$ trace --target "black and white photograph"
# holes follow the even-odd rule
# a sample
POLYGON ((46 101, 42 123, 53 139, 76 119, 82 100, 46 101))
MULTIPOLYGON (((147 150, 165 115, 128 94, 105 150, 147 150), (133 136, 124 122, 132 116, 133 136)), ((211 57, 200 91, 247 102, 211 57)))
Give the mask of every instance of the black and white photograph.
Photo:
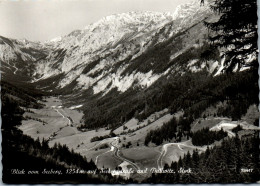
POLYGON ((259 115, 258 52, 257 0, 0 0, 0 61, 1 85, 2 183, 7 184, 236 184, 247 184, 260 183, 259 115))

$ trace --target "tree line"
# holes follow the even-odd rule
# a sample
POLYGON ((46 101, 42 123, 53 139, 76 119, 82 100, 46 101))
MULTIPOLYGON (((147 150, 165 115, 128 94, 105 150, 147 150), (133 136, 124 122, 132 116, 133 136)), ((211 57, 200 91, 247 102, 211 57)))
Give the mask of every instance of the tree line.
POLYGON ((148 183, 159 184, 157 183, 171 184, 180 183, 178 184, 203 183, 218 183, 222 184, 233 183, 256 183, 259 179, 260 175, 259 162, 259 137, 257 131, 253 136, 249 137, 245 137, 239 138, 238 135, 236 137, 223 140, 220 146, 215 146, 211 148, 207 148, 205 152, 201 153, 196 150, 187 153, 182 157, 180 158, 178 162, 174 162, 170 165, 165 164, 164 168, 165 170, 170 169, 175 170, 175 174, 152 174, 151 177, 144 181, 143 183, 148 183), (191 173, 180 173, 178 172, 181 168, 185 170, 191 169, 191 173))
MULTIPOLYGON (((181 138, 185 136, 187 139, 192 136, 191 128, 191 124, 198 118, 203 117, 203 113, 208 107, 213 106, 220 102, 228 104, 223 104, 224 106, 218 108, 217 111, 216 116, 227 117, 232 118, 232 120, 239 120, 245 114, 250 105, 254 104, 258 104, 258 75, 257 71, 253 70, 249 70, 247 71, 239 72, 232 74, 225 74, 217 77, 211 78, 207 78, 204 83, 198 83, 198 80, 192 80, 197 82, 198 84, 191 89, 186 90, 180 95, 175 97, 175 99, 170 102, 170 111, 172 114, 181 110, 185 111, 184 112, 183 118, 181 117, 179 123, 178 121, 176 125, 176 119, 164 124, 161 128, 154 130, 150 131, 146 136, 145 140, 147 145, 151 141, 157 145, 162 144, 164 140, 170 140, 174 138, 177 142, 181 140, 181 138), (178 128, 175 126, 178 125, 178 128)), ((172 89, 168 89, 169 95, 172 89)), ((176 89, 172 90, 176 92, 176 89)))
POLYGON ((221 130, 219 131, 210 131, 209 128, 204 128, 202 129, 197 131, 192 134, 192 144, 196 146, 200 146, 209 145, 215 142, 215 141, 219 141, 227 136, 227 132, 225 132, 221 127, 221 130))

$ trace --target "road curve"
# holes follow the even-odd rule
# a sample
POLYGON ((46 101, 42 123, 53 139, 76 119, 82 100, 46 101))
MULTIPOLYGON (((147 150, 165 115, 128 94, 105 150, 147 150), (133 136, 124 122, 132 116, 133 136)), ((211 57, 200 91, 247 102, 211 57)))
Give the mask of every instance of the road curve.
MULTIPOLYGON (((72 124, 72 121, 66 116, 65 116, 54 106, 50 107, 52 108, 60 115, 64 118, 68 120, 68 127, 69 126, 73 125, 72 124)), ((65 127, 62 127, 58 130, 56 131, 47 138, 47 142, 48 141, 54 140, 53 139, 57 134, 57 133, 63 129, 63 128, 67 127, 67 126, 63 126, 65 127)), ((76 135, 77 131, 73 128, 72 128, 76 135)))
POLYGON ((140 169, 136 164, 125 158, 119 155, 119 151, 120 151, 117 146, 113 144, 113 142, 117 141, 118 142, 116 138, 115 141, 113 141, 109 144, 114 148, 113 151, 115 156, 119 159, 123 161, 126 161, 127 162, 137 170, 141 170, 140 169))
MULTIPOLYGON (((57 109, 55 109, 57 112, 58 113, 64 118, 66 118, 69 122, 68 126, 69 125, 71 125, 72 124, 70 119, 66 116, 65 116, 57 109)), ((63 111, 64 113, 66 112, 64 111, 63 111)))
MULTIPOLYGON (((184 142, 180 142, 182 143, 172 143, 164 144, 162 147, 161 153, 158 159, 157 160, 158 169, 163 169, 163 159, 167 152, 169 146, 176 145, 177 145, 177 146, 180 150, 184 150, 180 147, 181 145, 184 146, 196 149, 205 150, 204 148, 197 147, 184 144, 183 144, 184 142)), ((188 141, 184 141, 186 142, 188 141)))

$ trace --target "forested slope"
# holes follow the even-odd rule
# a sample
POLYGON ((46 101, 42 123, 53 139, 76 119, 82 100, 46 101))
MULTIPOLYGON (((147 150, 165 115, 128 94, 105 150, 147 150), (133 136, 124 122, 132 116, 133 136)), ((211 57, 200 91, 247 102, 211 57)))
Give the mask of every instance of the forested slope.
POLYGON ((214 146, 213 148, 209 148, 203 153, 199 154, 196 149, 192 154, 188 152, 185 156, 178 161, 164 167, 164 170, 171 169, 176 172, 172 174, 154 174, 148 179, 143 182, 148 183, 154 183, 152 184, 160 183, 171 184, 178 183, 182 184, 195 183, 219 183, 223 184, 232 183, 254 183, 259 181, 260 170, 259 167, 260 164, 259 159, 259 138, 257 131, 253 136, 242 138, 237 137, 224 140, 221 144, 221 146, 214 146), (181 169, 186 170, 190 169, 190 173, 177 172, 181 169))

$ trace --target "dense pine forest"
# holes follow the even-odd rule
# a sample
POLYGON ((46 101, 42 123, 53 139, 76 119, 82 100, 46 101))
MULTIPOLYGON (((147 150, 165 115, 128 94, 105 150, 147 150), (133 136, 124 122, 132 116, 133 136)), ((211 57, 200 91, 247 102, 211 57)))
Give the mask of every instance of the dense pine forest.
POLYGON ((213 148, 209 148, 203 153, 199 154, 197 150, 191 153, 189 152, 185 154, 183 158, 180 158, 178 162, 174 162, 170 165, 165 164, 164 170, 171 169, 175 171, 175 173, 161 174, 153 174, 150 178, 145 181, 145 183, 154 183, 152 184, 161 183, 170 184, 179 183, 183 184, 192 183, 223 183, 221 184, 230 183, 253 183, 259 181, 260 170, 259 165, 259 140, 258 131, 252 136, 239 138, 238 135, 236 137, 227 139, 222 141, 221 146, 214 146, 213 148), (187 170, 191 169, 189 173, 183 173, 180 169, 187 170))
POLYGON ((215 141, 219 141, 227 136, 227 132, 226 132, 222 129, 219 131, 210 131, 209 128, 204 128, 202 129, 197 131, 193 133, 192 138, 192 144, 196 146, 200 146, 209 145, 215 142, 215 141))
MULTIPOLYGON (((188 139, 192 136, 191 125, 196 119, 206 117, 203 113, 209 106, 214 106, 218 103, 222 103, 222 106, 217 109, 215 116, 228 117, 235 121, 240 119, 246 113, 249 106, 253 104, 258 104, 258 77, 257 68, 254 69, 237 73, 226 74, 216 77, 208 77, 204 83, 199 83, 198 79, 193 79, 194 83, 187 87, 185 91, 176 95, 170 91, 178 91, 178 87, 172 87, 171 89, 167 89, 168 96, 163 96, 164 99, 169 101, 171 112, 174 113, 180 110, 184 110, 184 115, 177 122, 175 117, 169 122, 165 123, 162 128, 158 129, 155 131, 150 131, 147 135, 145 144, 147 144, 151 141, 157 145, 162 144, 164 140, 170 140, 175 139, 177 142, 181 140, 181 137, 185 137, 188 139), (170 98, 175 98, 174 100, 170 101, 170 98)), ((156 104, 149 107, 155 108, 156 104)), ((183 87, 188 84, 183 83, 183 87)), ((153 103, 157 103, 156 98, 153 103)), ((185 81, 189 82, 189 78, 185 81)), ((180 84, 183 81, 179 81, 180 84)), ((159 100, 158 103, 162 103, 159 100)))

